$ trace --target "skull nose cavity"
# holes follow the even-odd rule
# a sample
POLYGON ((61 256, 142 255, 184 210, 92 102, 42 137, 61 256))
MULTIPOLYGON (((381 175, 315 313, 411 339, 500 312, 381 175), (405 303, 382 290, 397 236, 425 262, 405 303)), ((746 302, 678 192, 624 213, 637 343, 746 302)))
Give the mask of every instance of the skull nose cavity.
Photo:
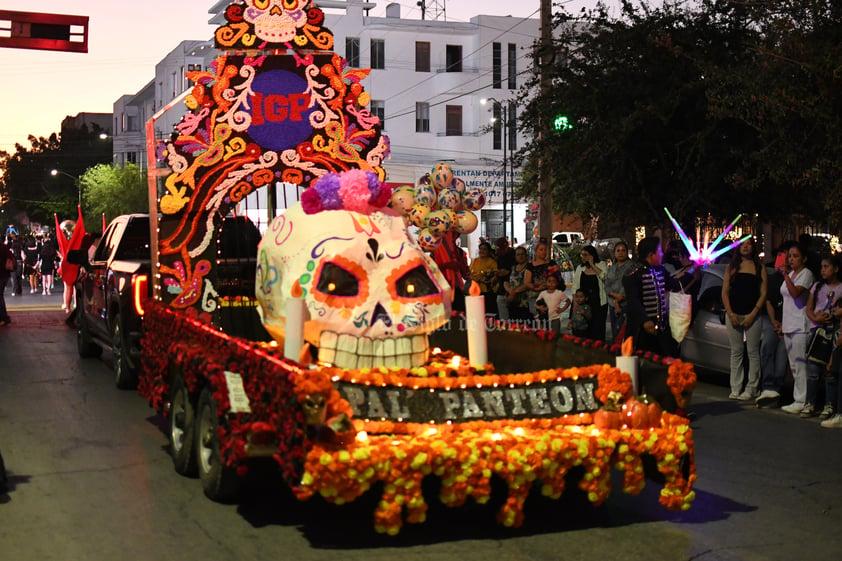
POLYGON ((371 326, 374 326, 378 321, 382 321, 387 327, 392 327, 392 321, 390 317, 384 307, 378 302, 375 307, 372 317, 371 322, 371 326))

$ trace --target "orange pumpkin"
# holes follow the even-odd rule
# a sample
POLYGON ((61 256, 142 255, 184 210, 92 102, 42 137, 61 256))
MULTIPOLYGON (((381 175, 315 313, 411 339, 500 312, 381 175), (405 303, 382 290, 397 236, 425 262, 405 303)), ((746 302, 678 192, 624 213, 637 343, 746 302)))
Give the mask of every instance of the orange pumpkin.
POLYGON ((623 422, 629 427, 635 429, 644 429, 649 428, 649 415, 648 406, 634 397, 623 404, 622 411, 623 422))
POLYGON ((659 428, 661 425, 661 419, 663 411, 659 403, 653 398, 644 393, 638 397, 638 400, 645 404, 647 408, 649 423, 649 428, 659 428))
POLYGON ((621 409, 618 403, 622 396, 617 392, 610 392, 608 397, 603 407, 594 413, 593 418, 593 424, 600 429, 614 429, 619 430, 622 426, 622 414, 621 409))
POLYGON ((618 409, 608 409, 606 405, 594 413, 593 418, 593 424, 600 429, 612 429, 619 430, 622 425, 622 420, 621 411, 618 409))

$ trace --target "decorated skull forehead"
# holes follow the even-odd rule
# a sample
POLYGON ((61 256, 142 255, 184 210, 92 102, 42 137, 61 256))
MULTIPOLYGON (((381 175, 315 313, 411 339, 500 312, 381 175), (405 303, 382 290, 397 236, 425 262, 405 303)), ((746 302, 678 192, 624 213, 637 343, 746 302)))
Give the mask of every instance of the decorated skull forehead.
POLYGON ((408 232, 405 221, 397 212, 383 206, 391 194, 372 174, 355 170, 341 175, 329 174, 305 192, 300 203, 292 206, 272 222, 259 246, 256 294, 263 324, 274 338, 283 340, 286 329, 286 303, 291 296, 303 297, 310 314, 304 326, 304 339, 318 348, 318 360, 349 369, 385 366, 406 368, 423 365, 429 354, 428 333, 445 323, 450 315, 450 287, 432 260, 421 249, 408 232))
POLYGON ((245 0, 246 8, 243 14, 243 18, 254 25, 255 33, 259 39, 274 43, 291 41, 296 34, 297 29, 303 27, 307 21, 307 15, 304 9, 310 0, 245 0))

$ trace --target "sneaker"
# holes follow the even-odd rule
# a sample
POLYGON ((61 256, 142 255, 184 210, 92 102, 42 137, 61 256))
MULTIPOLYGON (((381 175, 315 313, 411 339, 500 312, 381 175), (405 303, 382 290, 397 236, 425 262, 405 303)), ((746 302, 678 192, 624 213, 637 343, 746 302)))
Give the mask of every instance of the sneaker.
POLYGON ((754 399, 756 395, 749 392, 744 392, 740 394, 739 394, 736 399, 742 401, 749 401, 754 399))
POLYGON ((825 428, 842 428, 842 414, 836 414, 828 419, 821 422, 820 425, 825 428))
POLYGON ((732 400, 739 400, 740 398, 739 394, 736 392, 731 392, 729 396, 729 399, 732 400))
POLYGON ((800 403, 794 402, 790 404, 782 407, 781 406, 781 410, 787 413, 792 414, 799 414, 805 406, 800 403))
POLYGON ((755 403, 758 408, 765 407, 769 407, 776 406, 780 398, 780 394, 776 391, 772 390, 763 390, 759 396, 755 399, 755 403))
POLYGON ((800 418, 808 418, 812 417, 815 413, 815 408, 813 404, 807 404, 800 410, 800 418))
POLYGON ((833 416, 834 412, 833 410, 833 406, 830 404, 826 404, 818 417, 822 420, 824 420, 828 419, 833 416))

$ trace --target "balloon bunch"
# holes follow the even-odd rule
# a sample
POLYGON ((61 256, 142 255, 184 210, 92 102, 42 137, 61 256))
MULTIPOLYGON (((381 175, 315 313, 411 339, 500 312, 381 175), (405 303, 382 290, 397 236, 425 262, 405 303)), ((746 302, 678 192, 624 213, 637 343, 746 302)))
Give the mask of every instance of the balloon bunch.
POLYGON ((451 230, 461 234, 473 233, 478 224, 478 218, 474 213, 485 205, 486 199, 484 191, 479 188, 467 188, 464 181, 454 176, 451 165, 440 162, 434 166, 433 170, 420 178, 416 186, 408 185, 400 186, 393 191, 390 202, 391 208, 403 215, 409 223, 420 229, 416 237, 423 250, 433 252, 441 242, 442 237, 451 230))

